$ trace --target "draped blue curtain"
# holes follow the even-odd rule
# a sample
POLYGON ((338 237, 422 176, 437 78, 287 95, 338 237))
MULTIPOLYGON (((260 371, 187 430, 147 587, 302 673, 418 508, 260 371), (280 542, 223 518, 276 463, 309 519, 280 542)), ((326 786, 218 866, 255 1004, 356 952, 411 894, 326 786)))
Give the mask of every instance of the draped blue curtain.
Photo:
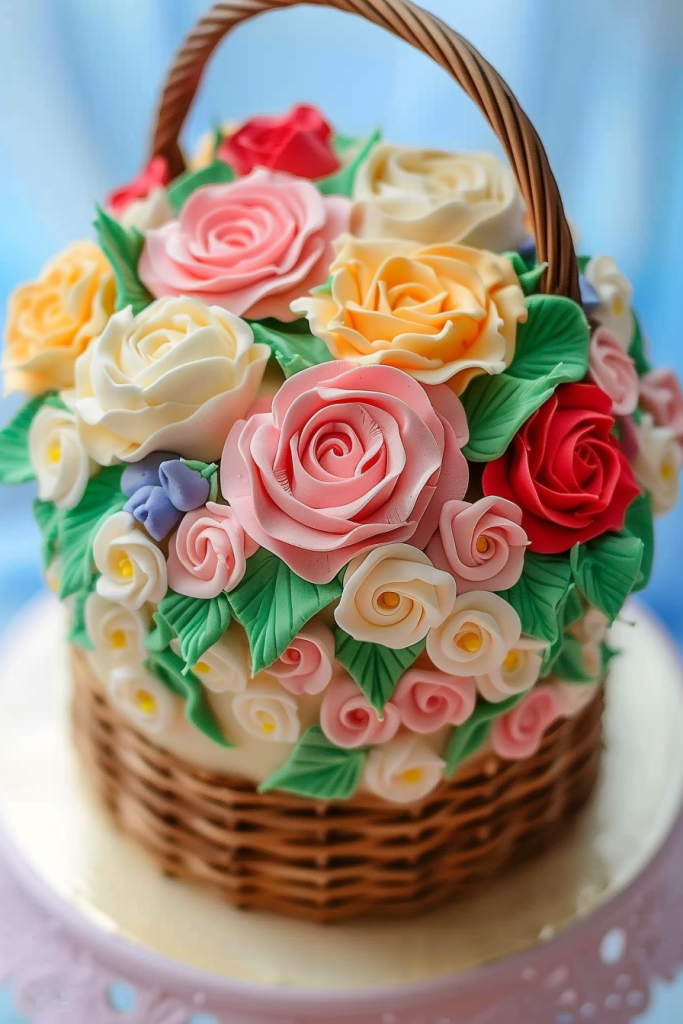
MULTIPOLYGON (((680 0, 515 0, 480 0, 466 5, 454 0, 426 0, 433 10, 473 40, 508 79, 544 138, 572 220, 581 229, 582 251, 612 253, 635 284, 638 305, 658 360, 683 371, 683 350, 679 343, 681 295, 681 232, 683 228, 683 6, 680 0)), ((48 257, 66 243, 89 232, 94 198, 132 174, 141 164, 158 87, 174 49, 207 3, 195 0, 0 0, 0 303, 19 280, 32 277, 48 257)), ((382 31, 337 12, 302 7, 257 19, 224 44, 208 75, 186 129, 189 142, 215 123, 260 111, 279 111, 300 98, 318 102, 341 131, 361 133, 378 123, 391 140, 464 148, 496 146, 493 136, 477 110, 439 68, 422 55, 382 31)), ((0 493, 0 621, 39 585, 38 538, 29 516, 31 489, 0 493)), ((683 638, 683 548, 679 545, 680 512, 660 522, 658 557, 649 599, 683 638)), ((0 415, 5 419, 15 403, 0 401, 0 415)))

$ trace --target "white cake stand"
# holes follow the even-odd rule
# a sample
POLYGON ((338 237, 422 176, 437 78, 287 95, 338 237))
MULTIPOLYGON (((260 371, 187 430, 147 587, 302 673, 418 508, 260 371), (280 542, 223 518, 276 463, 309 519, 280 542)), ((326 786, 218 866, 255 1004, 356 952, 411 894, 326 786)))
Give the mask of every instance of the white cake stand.
POLYGON ((0 986, 11 986, 17 1009, 27 1024, 387 1024, 626 1024, 646 1009, 652 979, 673 977, 683 959, 683 692, 677 656, 661 628, 637 606, 628 612, 638 626, 620 625, 611 641, 627 651, 614 665, 610 686, 604 770, 599 790, 588 811, 556 847, 494 883, 486 893, 414 920, 323 926, 234 910, 203 892, 162 877, 138 847, 118 833, 93 799, 70 747, 68 728, 68 681, 63 653, 61 609, 47 596, 33 603, 8 630, 0 674, 0 986))

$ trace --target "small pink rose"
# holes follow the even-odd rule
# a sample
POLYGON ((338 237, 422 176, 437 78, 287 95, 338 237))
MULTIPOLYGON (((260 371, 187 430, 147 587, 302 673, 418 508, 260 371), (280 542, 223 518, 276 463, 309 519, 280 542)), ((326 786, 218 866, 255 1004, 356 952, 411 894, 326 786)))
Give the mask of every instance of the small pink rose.
POLYGON ((476 691, 474 679, 465 677, 454 677, 435 669, 414 668, 408 671, 401 677, 391 702, 398 708, 402 723, 414 733, 432 733, 446 725, 459 725, 466 721, 474 711, 476 700, 476 691))
POLYGON ((679 380, 672 370, 664 368, 649 370, 640 381, 640 398, 644 409, 652 415, 656 427, 667 427, 673 431, 677 442, 683 446, 683 393, 679 380))
POLYGON ((425 388, 403 371, 384 365, 353 366, 341 361, 316 365, 289 378, 274 397, 270 412, 259 412, 236 424, 227 438, 221 466, 221 486, 246 534, 283 559, 296 574, 314 583, 327 583, 354 557, 381 543, 409 542, 421 549, 436 529, 440 508, 446 501, 464 496, 468 481, 468 465, 459 447, 467 438, 461 402, 446 385, 425 388))
POLYGON ((185 295, 218 305, 239 316, 257 319, 274 317, 284 322, 297 319, 290 309, 290 302, 326 280, 333 257, 332 243, 348 226, 351 200, 338 196, 323 196, 312 183, 288 174, 260 168, 231 183, 203 186, 192 193, 183 206, 179 218, 148 232, 139 264, 139 277, 155 297, 185 295))
POLYGON ((400 725, 400 716, 396 707, 390 702, 385 705, 382 719, 353 680, 345 675, 335 679, 325 693, 320 712, 320 721, 322 729, 327 738, 338 747, 349 749, 386 743, 394 737, 400 725))
POLYGON ((254 553, 258 547, 244 532, 230 507, 208 501, 206 506, 185 514, 176 532, 170 540, 167 566, 169 586, 179 594, 207 599, 235 588, 244 575, 247 557, 254 553))
POLYGON ((522 511, 514 502, 490 495, 472 503, 454 500, 447 502, 441 510, 439 528, 427 546, 426 552, 435 566, 451 573, 455 578, 459 594, 475 590, 498 591, 507 590, 518 581, 522 573, 525 549, 528 543, 527 535, 522 526, 522 511))
POLYGON ((268 668, 268 673, 274 675, 283 687, 295 695, 310 694, 317 694, 323 691, 332 678, 335 647, 333 634, 323 623, 310 621, 298 634, 276 662, 268 668))
POLYGON ((491 740, 494 751, 501 757, 512 760, 524 759, 533 755, 539 748, 545 732, 563 713, 563 702, 554 687, 550 685, 540 685, 535 688, 512 710, 494 721, 491 734, 491 740))
POLYGON ((589 378, 612 399, 612 414, 622 416, 629 415, 635 411, 638 402, 639 380, 633 359, 627 354, 618 338, 607 327, 599 327, 593 334, 590 340, 589 355, 589 378))

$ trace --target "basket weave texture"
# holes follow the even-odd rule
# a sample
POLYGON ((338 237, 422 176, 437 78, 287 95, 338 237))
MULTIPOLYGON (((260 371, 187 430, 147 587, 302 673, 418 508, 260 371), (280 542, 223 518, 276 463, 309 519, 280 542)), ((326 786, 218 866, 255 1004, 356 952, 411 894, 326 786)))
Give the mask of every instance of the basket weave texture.
POLYGON ((258 793, 252 783, 226 774, 204 770, 158 747, 124 720, 98 688, 81 657, 75 655, 73 714, 74 737, 88 774, 119 827, 142 844, 168 876, 209 887, 238 908, 267 910, 321 922, 340 921, 360 916, 410 916, 471 892, 513 863, 548 845, 589 798, 598 777, 601 749, 602 692, 576 717, 559 721, 548 731, 537 754, 526 760, 507 762, 488 754, 464 764, 453 779, 444 781, 424 799, 408 806, 388 804, 364 792, 345 802, 311 802, 283 792, 258 793))

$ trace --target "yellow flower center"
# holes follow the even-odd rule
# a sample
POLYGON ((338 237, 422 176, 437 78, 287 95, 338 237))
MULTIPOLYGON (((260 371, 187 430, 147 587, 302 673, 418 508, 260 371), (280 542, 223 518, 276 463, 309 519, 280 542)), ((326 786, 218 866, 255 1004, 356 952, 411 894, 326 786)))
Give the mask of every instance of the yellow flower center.
POLYGON ((117 565, 118 571, 121 577, 128 579, 132 578, 134 571, 133 564, 131 560, 126 554, 122 554, 119 558, 117 565))
POLYGON ((47 460, 49 464, 54 465, 60 462, 62 450, 61 441, 57 438, 52 441, 47 450, 47 460))
POLYGON ((416 767, 408 769, 401 774, 400 780, 409 785, 414 785, 419 783, 422 778, 422 770, 416 767))
POLYGON ((379 605, 386 610, 395 610, 400 603, 401 598, 399 594, 393 591, 389 591, 381 594, 378 600, 379 605))
POLYGON ((126 646, 126 635, 123 629, 116 629, 111 636, 111 645, 114 649, 121 650, 126 646))
POLYGON ((148 691, 143 689, 136 690, 135 699, 136 703, 140 711, 147 716, 154 714, 157 709, 157 702, 153 695, 148 691))
POLYGON ((513 672, 518 668, 520 661, 519 655, 517 651, 511 649, 505 657, 502 664, 503 669, 509 672, 513 672))
POLYGON ((623 298, 619 295, 615 295, 613 302, 613 311, 616 316, 621 316, 624 312, 625 308, 623 298))
POLYGON ((488 551, 489 547, 489 543, 488 539, 484 536, 480 536, 476 542, 476 550, 480 553, 484 553, 488 551))
POLYGON ((262 732, 267 735, 272 734, 276 729, 276 724, 275 720, 271 714, 264 711, 262 711, 257 713, 257 718, 262 732))
POLYGON ((198 661, 193 668, 193 672, 199 674, 209 674, 211 671, 211 666, 207 662, 203 661, 198 661))
POLYGON ((456 645, 468 653, 475 653, 479 651, 482 645, 482 641, 480 635, 473 631, 468 631, 457 638, 456 645))
POLYGON ((675 471, 673 466, 670 461, 666 461, 661 464, 660 474, 663 481, 670 484, 674 479, 675 475, 675 471))

